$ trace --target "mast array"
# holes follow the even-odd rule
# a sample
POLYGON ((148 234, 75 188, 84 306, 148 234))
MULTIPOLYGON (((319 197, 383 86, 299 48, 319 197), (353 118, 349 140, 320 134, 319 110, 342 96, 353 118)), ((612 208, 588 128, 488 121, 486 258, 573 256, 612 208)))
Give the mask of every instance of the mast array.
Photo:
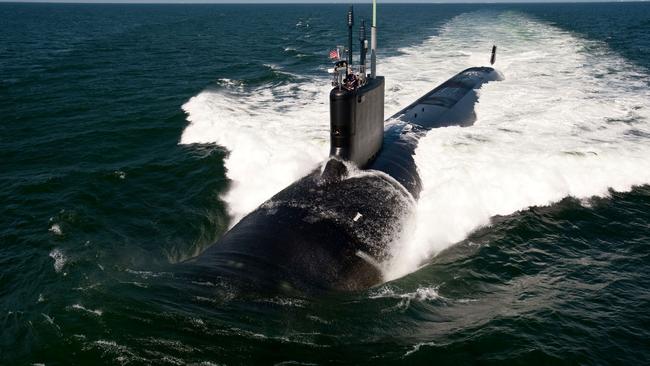
POLYGON ((343 46, 339 46, 330 52, 330 56, 335 62, 335 67, 328 70, 333 76, 332 85, 340 89, 343 88, 350 90, 355 89, 365 84, 369 78, 376 79, 376 65, 377 61, 376 52, 377 47, 376 18, 376 0, 373 0, 373 8, 370 47, 370 74, 367 73, 367 64, 368 42, 366 34, 366 25, 365 20, 362 20, 359 30, 359 40, 360 50, 359 65, 356 72, 353 63, 353 40, 354 10, 351 5, 347 14, 348 38, 348 45, 346 50, 343 46), (345 58, 341 57, 344 53, 348 56, 345 58))

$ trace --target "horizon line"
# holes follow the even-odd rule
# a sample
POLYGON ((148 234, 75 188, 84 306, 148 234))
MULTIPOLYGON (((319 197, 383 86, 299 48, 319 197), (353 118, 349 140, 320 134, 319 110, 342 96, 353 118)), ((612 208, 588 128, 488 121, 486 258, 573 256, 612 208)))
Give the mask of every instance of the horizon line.
MULTIPOLYGON (((186 1, 180 0, 160 1, 156 0, 150 1, 144 0, 126 1, 95 1, 89 0, 71 1, 65 0, 61 1, 43 0, 8 1, 0 0, 0 4, 20 4, 29 3, 52 4, 85 4, 138 5, 248 5, 321 5, 358 4, 371 3, 371 0, 335 0, 331 1, 319 0, 312 2, 305 2, 289 0, 271 1, 226 1, 226 2, 206 0, 207 1, 186 1)), ((650 1, 650 0, 575 0, 571 1, 563 0, 547 0, 517 1, 507 0, 503 1, 497 0, 490 0, 478 1, 474 0, 446 1, 426 0, 402 2, 398 0, 381 1, 385 4, 416 5, 427 4, 453 5, 458 4, 546 4, 550 3, 559 4, 579 4, 602 3, 645 3, 650 1)))

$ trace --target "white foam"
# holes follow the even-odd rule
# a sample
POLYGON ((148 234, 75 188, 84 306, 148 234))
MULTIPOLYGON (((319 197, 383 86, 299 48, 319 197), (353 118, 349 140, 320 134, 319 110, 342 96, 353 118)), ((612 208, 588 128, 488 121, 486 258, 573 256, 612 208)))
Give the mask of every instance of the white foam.
POLYGON ((98 309, 97 310, 89 309, 80 304, 73 304, 71 307, 76 310, 78 310, 86 312, 97 316, 101 316, 103 313, 103 311, 98 309))
POLYGON ((317 166, 328 155, 328 92, 325 79, 289 85, 257 89, 248 92, 233 90, 204 91, 189 100, 182 108, 188 113, 189 126, 184 130, 180 144, 203 143, 216 143, 227 148, 230 152, 225 162, 228 177, 232 182, 230 189, 222 198, 228 205, 233 224, 273 195, 317 166))
POLYGON ((63 233, 61 228, 60 225, 55 223, 50 226, 49 231, 58 236, 62 235, 63 233))
POLYGON ((418 343, 411 348, 413 349, 411 349, 404 354, 402 358, 407 357, 414 353, 418 352, 422 346, 434 346, 437 344, 434 342, 420 342, 422 343, 418 343))
POLYGON ((373 291, 368 297, 372 299, 383 298, 392 298, 413 300, 422 302, 427 301, 441 299, 441 297, 438 292, 438 287, 418 287, 415 291, 411 292, 403 293, 396 292, 392 287, 388 286, 383 286, 378 289, 373 291))
POLYGON ((389 307, 382 310, 382 312, 405 311, 414 303, 425 303, 433 301, 443 301, 447 300, 438 293, 438 287, 420 287, 415 290, 416 291, 403 293, 399 289, 397 291, 388 285, 385 285, 377 289, 372 290, 369 294, 369 299, 395 299, 399 301, 389 307))
POLYGON ((54 248, 49 254, 49 255, 54 261, 53 265, 56 273, 62 272, 61 271, 67 262, 67 258, 61 250, 57 248, 54 248))
MULTIPOLYGON (((546 205, 566 197, 607 196, 609 187, 622 192, 636 185, 650 182, 650 124, 648 76, 636 72, 632 64, 598 44, 514 12, 474 12, 452 18, 437 35, 419 45, 402 49, 399 56, 381 58, 379 73, 386 76, 386 117, 394 113, 462 69, 487 63, 492 42, 498 45, 497 65, 507 80, 483 86, 476 110, 478 119, 474 127, 466 128, 450 127, 433 131, 420 141, 415 157, 424 186, 412 224, 412 236, 392 248, 392 259, 385 265, 387 279, 396 278, 417 269, 426 259, 490 222, 490 217, 512 213, 534 205, 546 205)), ((231 151, 224 163, 233 186, 223 197, 235 222, 277 192, 318 165, 328 153, 328 80, 324 74, 320 79, 301 77, 293 85, 277 85, 244 91, 240 83, 227 83, 221 90, 207 90, 190 99, 183 107, 188 115, 189 124, 183 133, 180 143, 216 143, 231 151)))

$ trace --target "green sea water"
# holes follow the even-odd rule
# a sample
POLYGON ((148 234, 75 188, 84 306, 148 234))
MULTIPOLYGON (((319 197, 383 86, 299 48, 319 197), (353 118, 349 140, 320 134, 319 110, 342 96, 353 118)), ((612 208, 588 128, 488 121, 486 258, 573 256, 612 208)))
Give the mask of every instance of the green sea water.
MULTIPOLYGON (((327 52, 345 41, 345 5, 110 5, 1 3, 0 12, 0 364, 90 365, 99 364, 147 365, 352 364, 582 365, 647 364, 650 359, 650 152, 650 5, 644 3, 487 5, 385 5, 380 8, 380 72, 387 77, 387 113, 399 109, 465 67, 487 60, 492 42, 498 44, 497 66, 506 79, 482 89, 475 127, 430 133, 416 155, 426 189, 417 211, 417 235, 391 266, 396 279, 363 292, 312 297, 260 296, 217 283, 190 281, 177 275, 177 263, 198 255, 215 242, 237 219, 315 165, 327 152, 327 52), (275 142, 295 141, 297 145, 278 150, 275 142)), ((370 18, 368 5, 357 5, 357 15, 370 18)))

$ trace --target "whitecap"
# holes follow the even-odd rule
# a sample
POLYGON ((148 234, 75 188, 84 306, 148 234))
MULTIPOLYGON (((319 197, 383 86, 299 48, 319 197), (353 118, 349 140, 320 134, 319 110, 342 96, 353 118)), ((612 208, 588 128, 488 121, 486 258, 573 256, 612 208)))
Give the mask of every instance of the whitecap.
POLYGON ((48 230, 54 234, 59 236, 63 234, 62 230, 60 225, 55 223, 56 224, 52 224, 48 230))
POLYGON ((49 254, 49 255, 53 260, 54 258, 54 264, 53 264, 55 272, 60 273, 67 261, 67 258, 61 250, 57 248, 54 248, 49 254))
POLYGON ((98 309, 96 310, 89 309, 80 304, 74 304, 70 307, 76 310, 84 311, 85 312, 96 315, 97 316, 102 316, 103 312, 103 311, 98 309))

